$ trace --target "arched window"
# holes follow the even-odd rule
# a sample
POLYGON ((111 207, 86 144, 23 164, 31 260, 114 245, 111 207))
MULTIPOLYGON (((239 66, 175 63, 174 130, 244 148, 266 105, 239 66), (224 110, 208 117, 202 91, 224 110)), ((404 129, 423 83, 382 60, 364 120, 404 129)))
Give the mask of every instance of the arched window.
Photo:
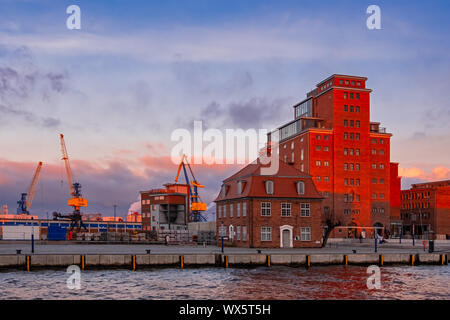
POLYGON ((272 181, 268 180, 270 181, 265 181, 265 186, 267 195, 268 194, 273 194, 274 192, 274 185, 273 181, 272 181))
POLYGON ((305 193, 305 185, 303 181, 299 181, 298 183, 297 181, 297 191, 298 195, 304 195, 305 193))

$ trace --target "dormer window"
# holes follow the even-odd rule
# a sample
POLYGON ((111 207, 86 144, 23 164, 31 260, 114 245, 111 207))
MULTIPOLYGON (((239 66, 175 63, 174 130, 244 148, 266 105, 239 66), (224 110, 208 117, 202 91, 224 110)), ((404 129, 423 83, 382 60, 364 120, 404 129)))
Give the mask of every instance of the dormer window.
POLYGON ((224 198, 226 197, 226 192, 227 188, 226 190, 226 185, 222 185, 221 193, 221 197, 224 198))
POLYGON ((267 195, 268 194, 273 194, 274 192, 274 182, 269 180, 270 181, 265 181, 265 186, 267 195))
POLYGON ((241 195, 242 193, 242 181, 238 181, 237 184, 237 195, 241 195))
POLYGON ((298 183, 297 181, 297 191, 298 195, 304 195, 305 193, 305 185, 303 181, 299 181, 298 183))

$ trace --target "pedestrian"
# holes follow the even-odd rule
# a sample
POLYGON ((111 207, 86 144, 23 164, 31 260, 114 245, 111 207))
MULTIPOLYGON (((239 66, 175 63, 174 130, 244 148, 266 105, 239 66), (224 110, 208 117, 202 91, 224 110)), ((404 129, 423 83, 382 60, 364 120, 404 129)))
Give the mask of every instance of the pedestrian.
POLYGON ((362 231, 359 236, 360 243, 362 243, 362 231))

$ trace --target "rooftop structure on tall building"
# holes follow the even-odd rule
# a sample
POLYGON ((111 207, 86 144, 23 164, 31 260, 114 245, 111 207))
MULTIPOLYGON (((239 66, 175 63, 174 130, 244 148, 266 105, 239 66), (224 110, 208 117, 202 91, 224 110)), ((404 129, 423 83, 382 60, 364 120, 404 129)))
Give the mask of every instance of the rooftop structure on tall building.
POLYGON ((409 237, 413 234, 417 237, 444 239, 450 238, 450 180, 442 181, 413 184, 410 189, 401 191, 401 218, 403 226, 403 236, 409 237))
MULTIPOLYGON (((367 228, 377 227, 380 231, 390 227, 391 195, 391 186, 400 189, 396 167, 390 163, 390 139, 392 135, 378 122, 370 121, 370 99, 371 89, 366 88, 367 77, 334 74, 318 83, 315 89, 309 92, 304 100, 293 106, 294 119, 268 135, 270 146, 278 135, 280 160, 312 176, 316 186, 324 198, 323 206, 324 214, 343 226, 352 227, 350 235, 357 236, 357 232, 367 228), (395 181, 394 186, 390 181, 395 181)), ((332 236, 350 236, 347 232, 337 229, 343 234, 335 234, 332 236)))

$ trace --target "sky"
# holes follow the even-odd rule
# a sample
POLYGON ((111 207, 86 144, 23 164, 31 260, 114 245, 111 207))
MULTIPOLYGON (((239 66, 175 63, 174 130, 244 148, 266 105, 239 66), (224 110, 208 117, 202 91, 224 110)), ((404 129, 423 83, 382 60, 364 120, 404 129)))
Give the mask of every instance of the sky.
MULTIPOLYGON (((82 190, 89 203, 88 211, 112 215, 114 203, 118 205, 118 214, 125 215, 132 204, 137 201, 140 191, 158 187, 174 180, 177 165, 170 160, 172 132, 179 128, 193 129, 193 120, 202 120, 206 128, 253 128, 270 130, 292 120, 292 106, 301 100, 320 81, 335 73, 366 76, 371 90, 371 121, 378 121, 392 133, 391 161, 399 162, 403 189, 415 182, 450 179, 450 92, 450 22, 447 16, 450 8, 449 1, 270 1, 262 0, 220 1, 38 1, 0 0, 0 204, 7 204, 13 213, 21 193, 27 190, 38 161, 45 162, 31 211, 41 216, 54 211, 68 211, 66 202, 69 195, 59 143, 59 133, 64 133, 74 176, 83 186, 82 190), (366 26, 367 6, 377 4, 381 11, 381 30, 369 30, 366 26), (68 30, 66 7, 77 4, 81 10, 81 30, 68 30)), ((214 200, 222 181, 243 165, 193 165, 196 176, 206 187, 201 194, 204 201, 210 203, 214 200)))

